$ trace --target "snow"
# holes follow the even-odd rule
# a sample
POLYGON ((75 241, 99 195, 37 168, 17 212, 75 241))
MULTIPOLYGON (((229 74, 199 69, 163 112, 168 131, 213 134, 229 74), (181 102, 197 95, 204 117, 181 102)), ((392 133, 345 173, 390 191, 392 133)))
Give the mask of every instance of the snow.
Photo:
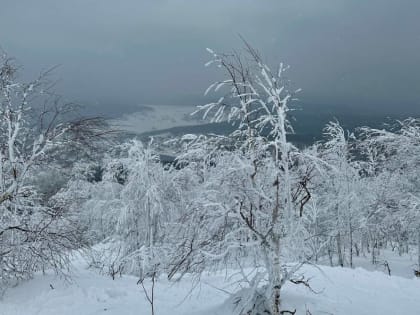
MULTIPOLYGON (((96 314, 119 315, 134 315, 150 314, 150 306, 146 299, 141 286, 136 284, 138 279, 128 276, 124 276, 113 281, 110 277, 100 275, 93 270, 78 267, 71 283, 65 281, 52 275, 40 276, 7 292, 0 304, 0 315, 7 315, 75 315, 96 314)), ((212 291, 210 298, 197 291, 188 299, 188 295, 192 288, 192 283, 173 284, 163 279, 159 279, 155 289, 155 303, 158 314, 201 314, 205 310, 223 301, 225 297, 220 293, 212 291)), ((145 287, 150 287, 147 283, 145 287)))
MULTIPOLYGON (((302 285, 287 284, 282 291, 283 308, 290 310, 298 309, 296 314, 305 314, 308 309, 311 314, 358 315, 378 315, 395 314, 414 315, 419 314, 420 304, 420 279, 412 277, 410 279, 397 276, 389 276, 379 271, 369 271, 359 267, 354 269, 320 266, 321 267, 307 266, 301 271, 310 279, 311 286, 317 293, 312 292, 302 285)), ((150 305, 146 299, 141 286, 137 285, 136 277, 126 276, 113 280, 109 277, 98 274, 96 270, 86 268, 87 264, 79 259, 76 259, 71 283, 52 275, 37 275, 34 279, 9 290, 0 302, 0 315, 91 315, 95 314, 118 315, 151 315, 150 305)), ((199 285, 194 286, 192 279, 187 277, 179 283, 171 283, 164 278, 159 278, 155 290, 155 307, 157 315, 229 315, 232 309, 227 292, 233 292, 237 288, 226 280, 232 271, 204 275, 199 285)), ((150 289, 150 283, 146 283, 146 287, 150 289)))
POLYGON ((282 297, 286 303, 285 307, 294 308, 300 307, 300 314, 305 314, 305 307, 300 306, 303 302, 308 310, 313 314, 367 314, 371 315, 374 314, 418 314, 420 305, 420 300, 418 296, 420 285, 419 279, 407 279, 396 276, 389 277, 381 272, 371 272, 361 268, 351 269, 340 268, 322 267, 322 270, 325 276, 311 270, 305 274, 313 277, 311 284, 315 291, 321 292, 318 294, 313 294, 309 292, 304 288, 289 284, 285 289, 285 293, 282 297))
POLYGON ((174 127, 191 126, 207 123, 202 120, 202 116, 200 115, 191 116, 190 114, 197 109, 193 106, 183 106, 161 105, 151 105, 149 106, 143 106, 139 112, 132 113, 111 121, 112 125, 119 129, 140 134, 153 131, 166 130, 174 127))
POLYGON ((367 270, 372 271, 381 271, 387 273, 384 263, 387 262, 391 271, 391 275, 394 275, 407 278, 412 278, 414 274, 414 269, 416 269, 417 257, 417 253, 414 249, 410 250, 409 254, 398 255, 397 250, 393 251, 389 249, 381 250, 380 256, 376 265, 371 264, 369 260, 370 257, 354 257, 354 263, 356 266, 360 266, 367 270))

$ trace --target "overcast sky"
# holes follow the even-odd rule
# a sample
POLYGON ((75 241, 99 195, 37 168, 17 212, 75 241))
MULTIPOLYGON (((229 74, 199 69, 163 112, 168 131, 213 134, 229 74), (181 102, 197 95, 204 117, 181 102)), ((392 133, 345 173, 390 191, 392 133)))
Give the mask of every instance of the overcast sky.
POLYGON ((19 61, 25 67, 26 75, 32 75, 50 66, 60 64, 55 74, 60 80, 57 90, 69 99, 90 105, 101 104, 105 113, 111 107, 123 111, 132 105, 145 104, 196 104, 202 102, 202 95, 207 86, 217 77, 215 72, 203 66, 209 57, 206 46, 218 51, 225 51, 242 46, 237 34, 241 34, 271 62, 283 61, 291 66, 288 74, 295 86, 303 89, 300 98, 302 103, 348 105, 359 104, 380 110, 385 107, 420 109, 420 1, 414 0, 177 0, 0 0, 0 46, 19 61))

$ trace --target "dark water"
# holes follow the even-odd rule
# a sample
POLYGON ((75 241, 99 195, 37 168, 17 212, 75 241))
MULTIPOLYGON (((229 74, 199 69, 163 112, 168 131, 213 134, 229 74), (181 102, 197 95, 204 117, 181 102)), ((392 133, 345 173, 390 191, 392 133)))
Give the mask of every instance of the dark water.
MULTIPOLYGON (((389 115, 383 114, 370 114, 346 111, 320 110, 314 108, 307 110, 297 110, 290 113, 289 118, 294 130, 294 134, 289 134, 289 140, 299 145, 308 145, 314 142, 322 139, 323 131, 326 124, 331 121, 339 121, 345 130, 353 131, 358 127, 368 126, 374 128, 386 128, 387 124, 395 122, 395 120, 409 117, 408 115, 398 114, 389 115)), ((176 127, 164 130, 147 132, 141 135, 145 137, 157 135, 166 132, 176 136, 189 133, 198 134, 196 133, 207 134, 219 134, 226 135, 231 133, 236 127, 229 123, 214 123, 212 124, 207 124, 191 126, 176 127)))

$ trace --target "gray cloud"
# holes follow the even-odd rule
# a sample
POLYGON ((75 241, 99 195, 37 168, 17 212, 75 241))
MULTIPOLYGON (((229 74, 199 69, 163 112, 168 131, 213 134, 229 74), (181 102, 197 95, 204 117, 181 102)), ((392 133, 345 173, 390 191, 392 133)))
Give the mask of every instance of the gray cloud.
POLYGON ((0 45, 24 65, 28 76, 52 65, 62 64, 56 73, 61 79, 57 89, 68 98, 92 105, 101 104, 106 109, 115 105, 122 108, 138 104, 194 104, 202 101, 202 94, 208 84, 216 78, 216 72, 202 67, 208 57, 205 48, 210 47, 222 51, 238 48, 241 44, 236 34, 241 33, 272 62, 281 60, 291 65, 289 75, 297 87, 303 87, 302 102, 369 106, 376 108, 404 106, 416 110, 420 108, 420 18, 420 1, 411 0, 237 0, 120 0, 76 0, 68 1, 46 0, 2 0, 0 4, 0 45))

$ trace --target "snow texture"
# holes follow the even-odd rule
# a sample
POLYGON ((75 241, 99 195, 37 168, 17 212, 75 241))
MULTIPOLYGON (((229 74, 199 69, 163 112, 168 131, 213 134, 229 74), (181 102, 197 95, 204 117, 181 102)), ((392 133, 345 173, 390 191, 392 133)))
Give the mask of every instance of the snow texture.
MULTIPOLYGON (((307 266, 303 270, 306 276, 312 278, 311 284, 316 293, 309 291, 306 287, 289 284, 285 285, 282 297, 284 302, 283 309, 297 309, 297 314, 306 314, 307 309, 313 314, 356 315, 379 315, 394 314, 414 315, 419 314, 420 304, 420 279, 410 279, 397 276, 389 276, 379 271, 368 271, 359 267, 354 269, 335 267, 313 267, 307 266)), ((151 314, 149 305, 140 286, 136 285, 137 277, 124 276, 113 281, 110 277, 101 276, 96 271, 87 269, 85 263, 79 259, 75 264, 74 278, 71 284, 52 275, 37 276, 32 280, 8 291, 0 302, 0 315, 91 315, 95 314, 118 315, 147 315, 151 314)), ((193 290, 193 284, 187 276, 179 283, 170 283, 164 278, 160 278, 155 289, 155 306, 157 315, 230 315, 232 308, 227 292, 233 292, 236 288, 225 279, 234 272, 232 271, 203 275, 201 284, 193 290)), ((396 263, 410 263, 406 255, 404 260, 395 258, 396 263)))

